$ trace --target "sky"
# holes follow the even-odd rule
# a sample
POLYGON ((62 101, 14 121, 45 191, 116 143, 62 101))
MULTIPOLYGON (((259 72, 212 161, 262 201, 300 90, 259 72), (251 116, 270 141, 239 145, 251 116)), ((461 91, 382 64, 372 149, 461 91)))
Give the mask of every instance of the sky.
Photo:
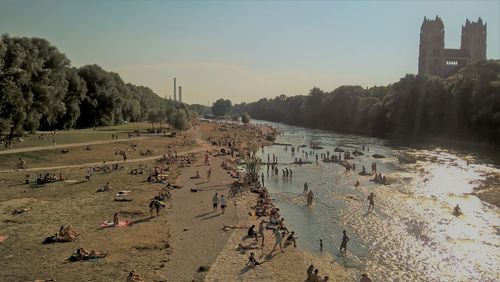
POLYGON ((270 98, 283 94, 288 96, 306 94, 314 87, 330 91, 341 85, 360 85, 364 87, 392 84, 408 73, 416 73, 420 27, 424 16, 433 18, 438 14, 443 20, 445 27, 445 48, 460 48, 461 27, 467 18, 475 21, 480 17, 487 22, 487 58, 500 59, 500 1, 433 1, 429 0, 415 1, 213 1, 162 1, 72 0, 62 1, 40 0, 0 0, 0 33, 7 33, 13 36, 39 37, 47 39, 69 58, 76 68, 87 64, 98 64, 107 70, 119 73, 124 81, 150 87, 160 96, 173 96, 173 77, 177 77, 177 86, 182 85, 183 102, 209 105, 219 98, 231 99, 234 103, 255 101, 264 97, 270 98))

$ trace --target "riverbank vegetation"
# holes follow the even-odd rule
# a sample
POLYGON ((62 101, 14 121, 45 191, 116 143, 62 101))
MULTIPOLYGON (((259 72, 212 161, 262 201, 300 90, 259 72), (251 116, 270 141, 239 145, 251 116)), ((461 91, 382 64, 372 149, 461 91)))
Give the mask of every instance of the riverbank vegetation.
POLYGON ((265 98, 255 102, 235 105, 232 110, 239 113, 248 112, 253 118, 311 127, 317 127, 389 137, 395 137, 409 141, 417 141, 426 138, 446 138, 450 139, 486 142, 500 145, 500 60, 471 65, 461 70, 455 75, 445 79, 427 76, 406 75, 397 82, 386 86, 376 86, 369 88, 358 86, 342 86, 330 92, 324 91, 318 88, 313 88, 308 95, 288 96, 282 95, 272 99, 265 98))
POLYGON ((4 34, 0 39, 0 133, 22 133, 26 131, 83 128, 102 126, 119 125, 126 122, 147 121, 161 122, 173 119, 179 130, 185 129, 186 120, 180 120, 192 117, 189 107, 179 103, 159 97, 149 88, 124 82, 117 73, 109 72, 96 65, 88 65, 78 68, 72 67, 68 58, 45 39, 37 38, 13 37, 4 34))

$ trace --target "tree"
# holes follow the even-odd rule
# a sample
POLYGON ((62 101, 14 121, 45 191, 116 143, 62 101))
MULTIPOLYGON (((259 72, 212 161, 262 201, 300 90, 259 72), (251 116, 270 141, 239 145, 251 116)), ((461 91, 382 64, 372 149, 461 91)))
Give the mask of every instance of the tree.
POLYGON ((244 124, 248 124, 249 123, 251 119, 250 115, 246 112, 242 115, 241 120, 244 124))
POLYGON ((216 116, 223 116, 227 115, 230 111, 232 106, 232 104, 230 100, 218 99, 212 106, 212 113, 216 116))
POLYGON ((236 122, 240 120, 240 116, 238 114, 234 113, 232 114, 231 115, 231 120, 236 122))
POLYGON ((158 113, 158 110, 154 109, 153 109, 148 112, 147 119, 152 125, 152 129, 154 132, 154 123, 158 122, 160 119, 160 117, 158 113))
POLYGON ((172 112, 169 117, 169 122, 172 127, 176 130, 180 131, 180 132, 189 128, 189 113, 183 108, 182 108, 172 112))

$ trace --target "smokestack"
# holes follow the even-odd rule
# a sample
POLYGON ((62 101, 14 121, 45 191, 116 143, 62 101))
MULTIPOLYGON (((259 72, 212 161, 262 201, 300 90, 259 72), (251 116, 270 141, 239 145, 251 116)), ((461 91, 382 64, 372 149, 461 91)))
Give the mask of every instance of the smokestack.
POLYGON ((179 86, 179 102, 183 103, 182 102, 182 86, 179 86))
POLYGON ((177 99, 176 92, 176 79, 174 76, 174 101, 178 100, 177 99))

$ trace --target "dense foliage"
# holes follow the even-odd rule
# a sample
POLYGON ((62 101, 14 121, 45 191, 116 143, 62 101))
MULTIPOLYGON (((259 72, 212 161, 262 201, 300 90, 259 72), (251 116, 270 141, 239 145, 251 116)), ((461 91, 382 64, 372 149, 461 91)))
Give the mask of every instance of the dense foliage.
POLYGON ((314 87, 309 94, 289 97, 282 95, 272 99, 262 99, 253 103, 234 105, 233 111, 250 113, 253 118, 299 125, 402 138, 408 141, 417 141, 427 137, 462 139, 485 141, 500 145, 500 61, 490 61, 468 66, 449 78, 444 79, 436 77, 407 75, 396 83, 383 87, 363 88, 359 86, 342 86, 331 92, 326 92, 314 87))
POLYGON ((232 103, 230 100, 218 99, 217 101, 213 103, 212 108, 212 113, 216 116, 223 116, 227 115, 230 111, 232 107, 232 103))
POLYGON ((140 121, 148 119, 148 114, 152 111, 156 111, 158 118, 165 119, 175 107, 172 101, 165 100, 156 95, 151 89, 141 86, 137 86, 123 82, 118 74, 106 71, 96 65, 88 65, 77 69, 70 66, 70 61, 66 56, 44 39, 13 37, 2 35, 0 42, 0 133, 13 131, 20 133, 26 131, 77 128, 122 124, 125 121, 140 121))
POLYGON ((247 124, 249 123, 251 119, 250 115, 246 112, 242 114, 241 119, 242 123, 247 124))

